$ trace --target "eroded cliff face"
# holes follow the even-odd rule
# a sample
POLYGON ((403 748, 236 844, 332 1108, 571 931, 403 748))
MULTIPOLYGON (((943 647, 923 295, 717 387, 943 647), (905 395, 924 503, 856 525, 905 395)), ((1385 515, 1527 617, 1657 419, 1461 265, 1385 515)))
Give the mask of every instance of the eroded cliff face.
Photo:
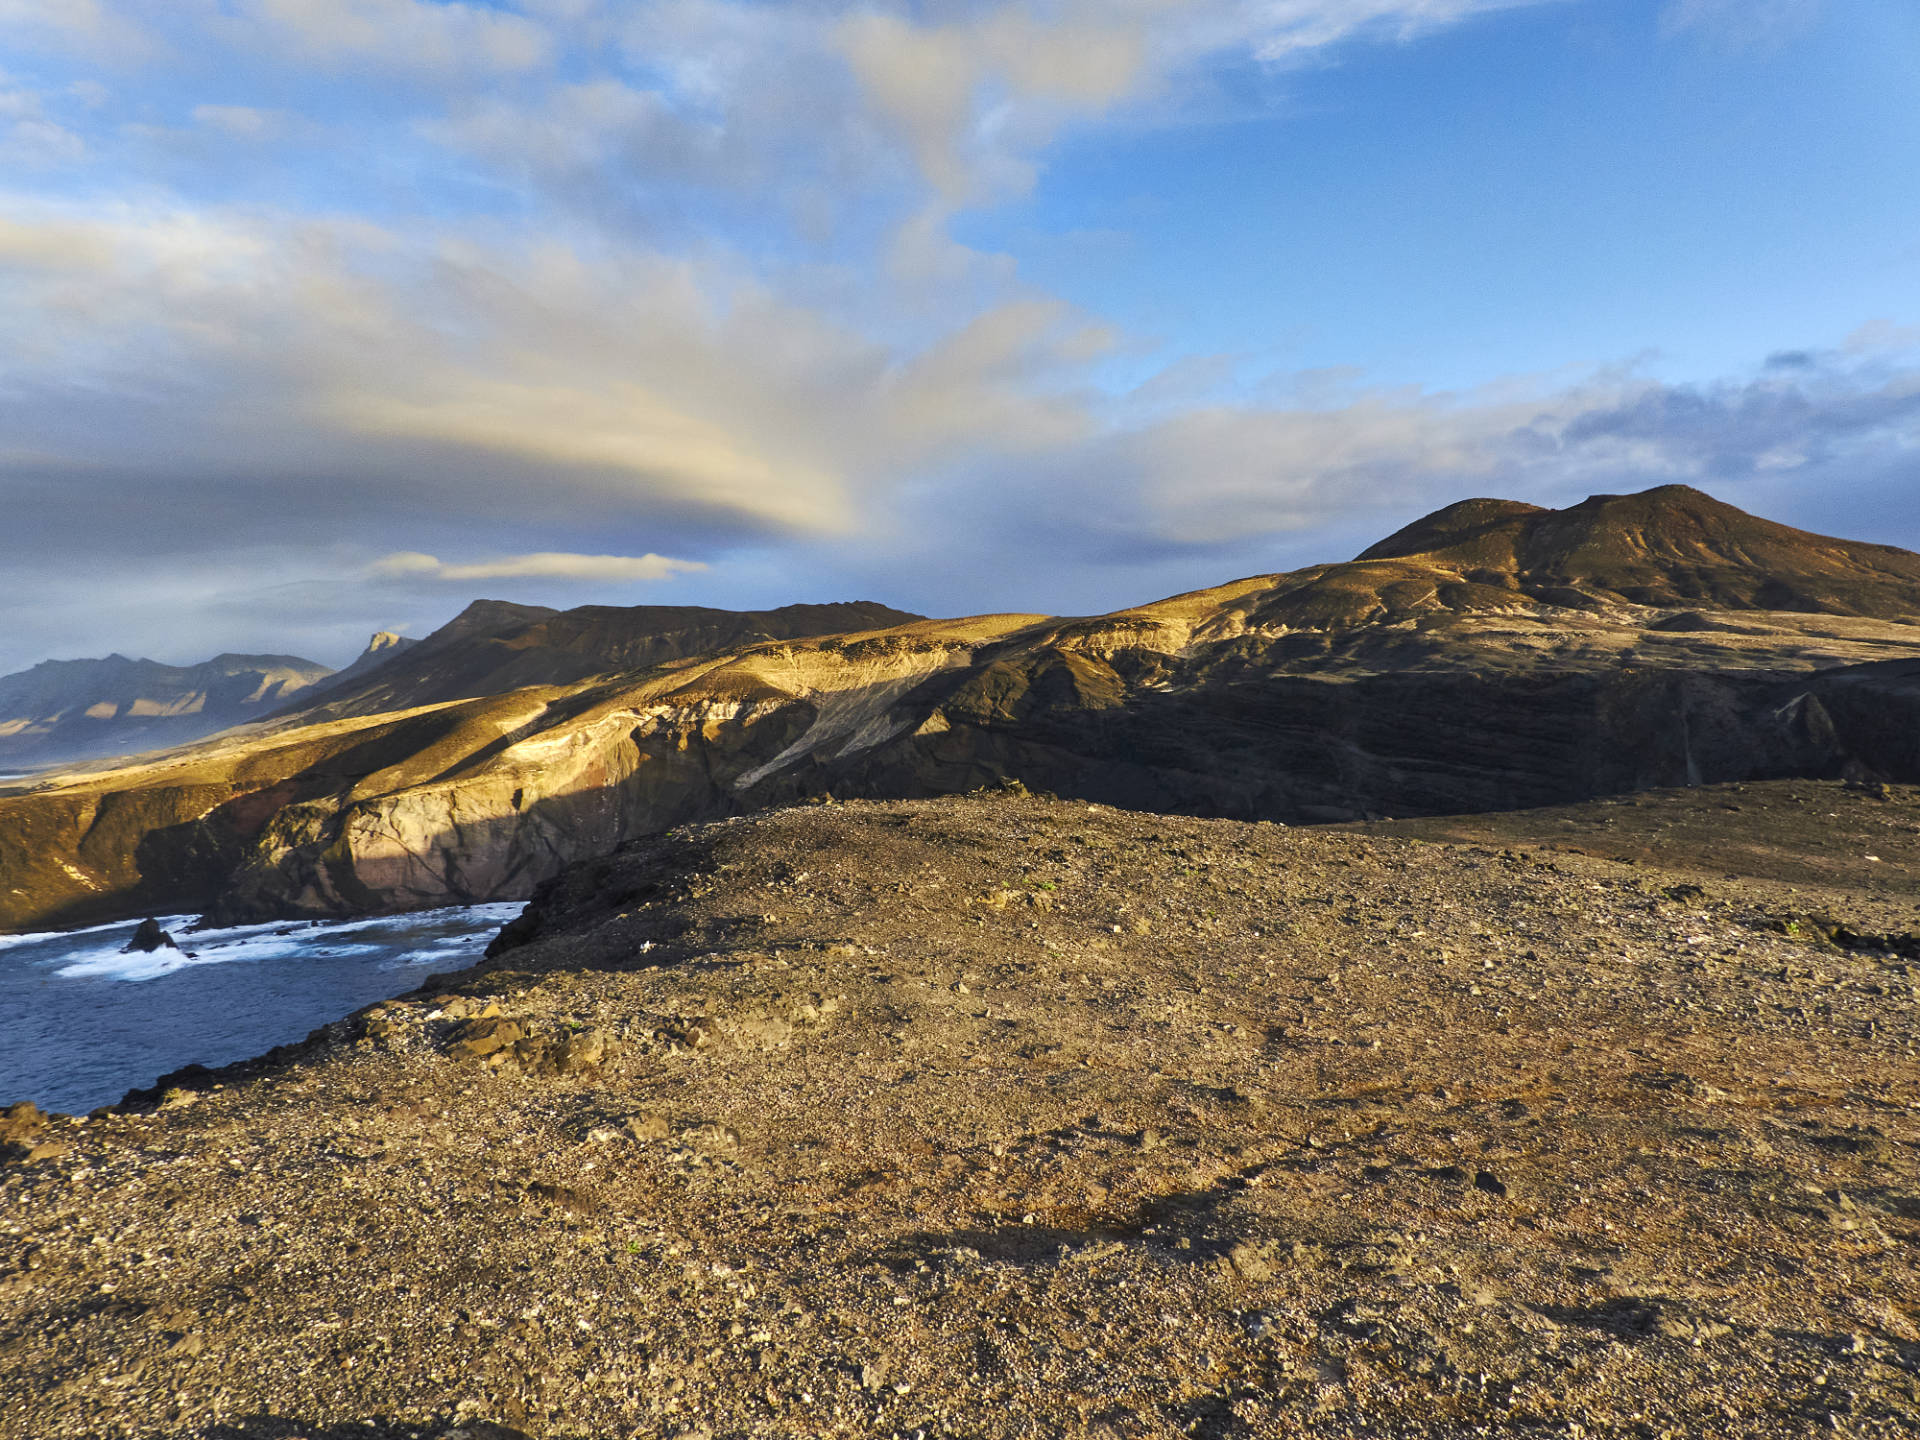
POLYGON ((1064 621, 1024 615, 914 622, 848 635, 764 642, 598 678, 365 717, 339 717, 203 747, 133 769, 67 780, 0 802, 0 925, 15 929, 78 923, 168 908, 205 908, 222 921, 344 914, 524 897, 570 862, 689 821, 820 796, 919 797, 1016 781, 1065 796, 1192 815, 1313 822, 1522 808, 1644 788, 1781 777, 1857 775, 1920 781, 1920 625, 1920 557, 1823 541, 1794 561, 1797 531, 1742 529, 1738 512, 1689 512, 1649 539, 1660 503, 1596 504, 1560 513, 1496 507, 1433 520, 1438 546, 1247 580, 1100 617, 1064 621), (1767 544, 1810 609, 1758 610, 1742 599, 1765 588, 1728 579, 1739 546, 1767 544), (1509 551, 1542 569, 1486 569, 1509 551), (1699 592, 1725 597, 1734 608, 1698 608, 1699 592), (1589 512, 1570 542, 1565 516, 1589 512))
POLYGON ((762 647, 635 675, 293 731, 0 801, 1 919, 13 929, 82 922, 162 908, 204 908, 222 921, 346 914, 524 897, 570 862, 685 822, 822 795, 915 796, 966 791, 1011 780, 1066 796, 1168 812, 1305 822, 1517 808, 1650 787, 1792 775, 1872 774, 1920 780, 1920 631, 1858 619, 1743 613, 1716 629, 1663 629, 1671 615, 1475 614, 1339 633, 1264 627, 1246 617, 1248 589, 1229 588, 1095 621, 1055 622, 1020 616, 916 624, 861 636, 762 647))

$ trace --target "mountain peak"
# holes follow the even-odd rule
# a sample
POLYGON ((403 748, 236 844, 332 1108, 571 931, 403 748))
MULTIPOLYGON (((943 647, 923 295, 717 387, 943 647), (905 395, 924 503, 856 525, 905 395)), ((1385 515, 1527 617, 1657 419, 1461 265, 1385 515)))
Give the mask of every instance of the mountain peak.
POLYGON ((1547 513, 1542 507, 1516 501, 1491 498, 1473 498, 1453 503, 1419 519, 1365 550, 1356 558, 1360 561, 1403 557, 1423 553, 1459 543, 1488 528, 1526 516, 1547 513))
POLYGON ((412 643, 396 632, 383 630, 372 633, 362 657, 375 655, 412 643))
POLYGON ((1360 561, 1412 561, 1469 581, 1561 603, 1620 601, 1647 606, 1815 612, 1907 619, 1920 617, 1920 555, 1886 546, 1821 536, 1757 517, 1691 486, 1670 483, 1632 494, 1597 494, 1564 509, 1553 510, 1511 501, 1475 499, 1448 506, 1409 525, 1361 554, 1360 561))

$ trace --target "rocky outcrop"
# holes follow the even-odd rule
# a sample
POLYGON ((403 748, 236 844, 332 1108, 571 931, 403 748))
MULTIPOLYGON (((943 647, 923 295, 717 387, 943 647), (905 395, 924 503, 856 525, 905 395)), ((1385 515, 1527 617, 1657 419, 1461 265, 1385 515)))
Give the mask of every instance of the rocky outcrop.
POLYGON ((123 949, 125 953, 151 953, 163 949, 177 949, 178 945, 170 933, 164 930, 156 918, 148 917, 140 923, 134 934, 123 949))
POLYGON ((359 686, 371 672, 386 666, 423 642, 391 631, 378 631, 371 636, 365 650, 351 664, 311 687, 299 696, 295 707, 299 709, 312 709, 331 696, 339 696, 359 686))
MULTIPOLYGON (((1846 593, 1885 615, 1820 611, 1637 604, 1625 598, 1647 553, 1661 555, 1675 594, 1739 589, 1715 577, 1729 560, 1695 532, 1780 546, 1783 526, 1748 534, 1723 515, 1681 525, 1679 541, 1643 530, 1615 573, 1585 561, 1550 572, 1554 587, 1579 586, 1559 604, 1521 570, 1471 572, 1503 526, 1536 527, 1498 545, 1537 558, 1546 532, 1567 556, 1611 553, 1621 518, 1680 504, 1657 491, 1650 511, 1599 500, 1567 512, 1474 508, 1429 522, 1440 548, 1250 579, 1089 620, 1004 616, 932 621, 671 658, 626 673, 383 714, 320 719, 0 803, 0 922, 18 928, 200 906, 224 922, 521 898, 572 861, 683 823, 821 795, 889 797, 957 793, 1012 780, 1065 796, 1183 814, 1314 822, 1543 806, 1643 788, 1793 776, 1920 777, 1920 580, 1899 590, 1903 554, 1812 539, 1776 564, 1808 596, 1817 573, 1870 564, 1883 579, 1846 593), (1701 560, 1691 580, 1673 557, 1684 550, 1701 560)), ((584 612, 523 621, 547 645, 584 612)))

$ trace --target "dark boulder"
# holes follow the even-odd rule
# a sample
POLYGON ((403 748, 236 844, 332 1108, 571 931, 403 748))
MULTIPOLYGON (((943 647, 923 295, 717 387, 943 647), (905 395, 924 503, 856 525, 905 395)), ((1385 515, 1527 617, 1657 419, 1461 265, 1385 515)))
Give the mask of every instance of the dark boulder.
POLYGON ((149 953, 162 949, 178 949, 177 944, 168 932, 163 930, 156 919, 150 917, 143 920, 124 949, 123 953, 149 953))

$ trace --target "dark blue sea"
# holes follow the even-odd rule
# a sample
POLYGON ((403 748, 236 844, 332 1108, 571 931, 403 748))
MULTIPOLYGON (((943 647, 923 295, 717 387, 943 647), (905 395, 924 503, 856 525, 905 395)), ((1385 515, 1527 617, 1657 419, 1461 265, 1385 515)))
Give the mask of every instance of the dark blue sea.
POLYGON ((0 1105, 29 1099, 47 1110, 83 1114, 190 1063, 218 1066, 257 1055, 377 1000, 414 990, 429 974, 459 969, 477 960, 494 934, 523 907, 514 903, 446 909, 365 920, 306 924, 280 922, 191 933, 192 915, 160 918, 181 949, 125 954, 135 921, 69 932, 0 936, 0 1105))

